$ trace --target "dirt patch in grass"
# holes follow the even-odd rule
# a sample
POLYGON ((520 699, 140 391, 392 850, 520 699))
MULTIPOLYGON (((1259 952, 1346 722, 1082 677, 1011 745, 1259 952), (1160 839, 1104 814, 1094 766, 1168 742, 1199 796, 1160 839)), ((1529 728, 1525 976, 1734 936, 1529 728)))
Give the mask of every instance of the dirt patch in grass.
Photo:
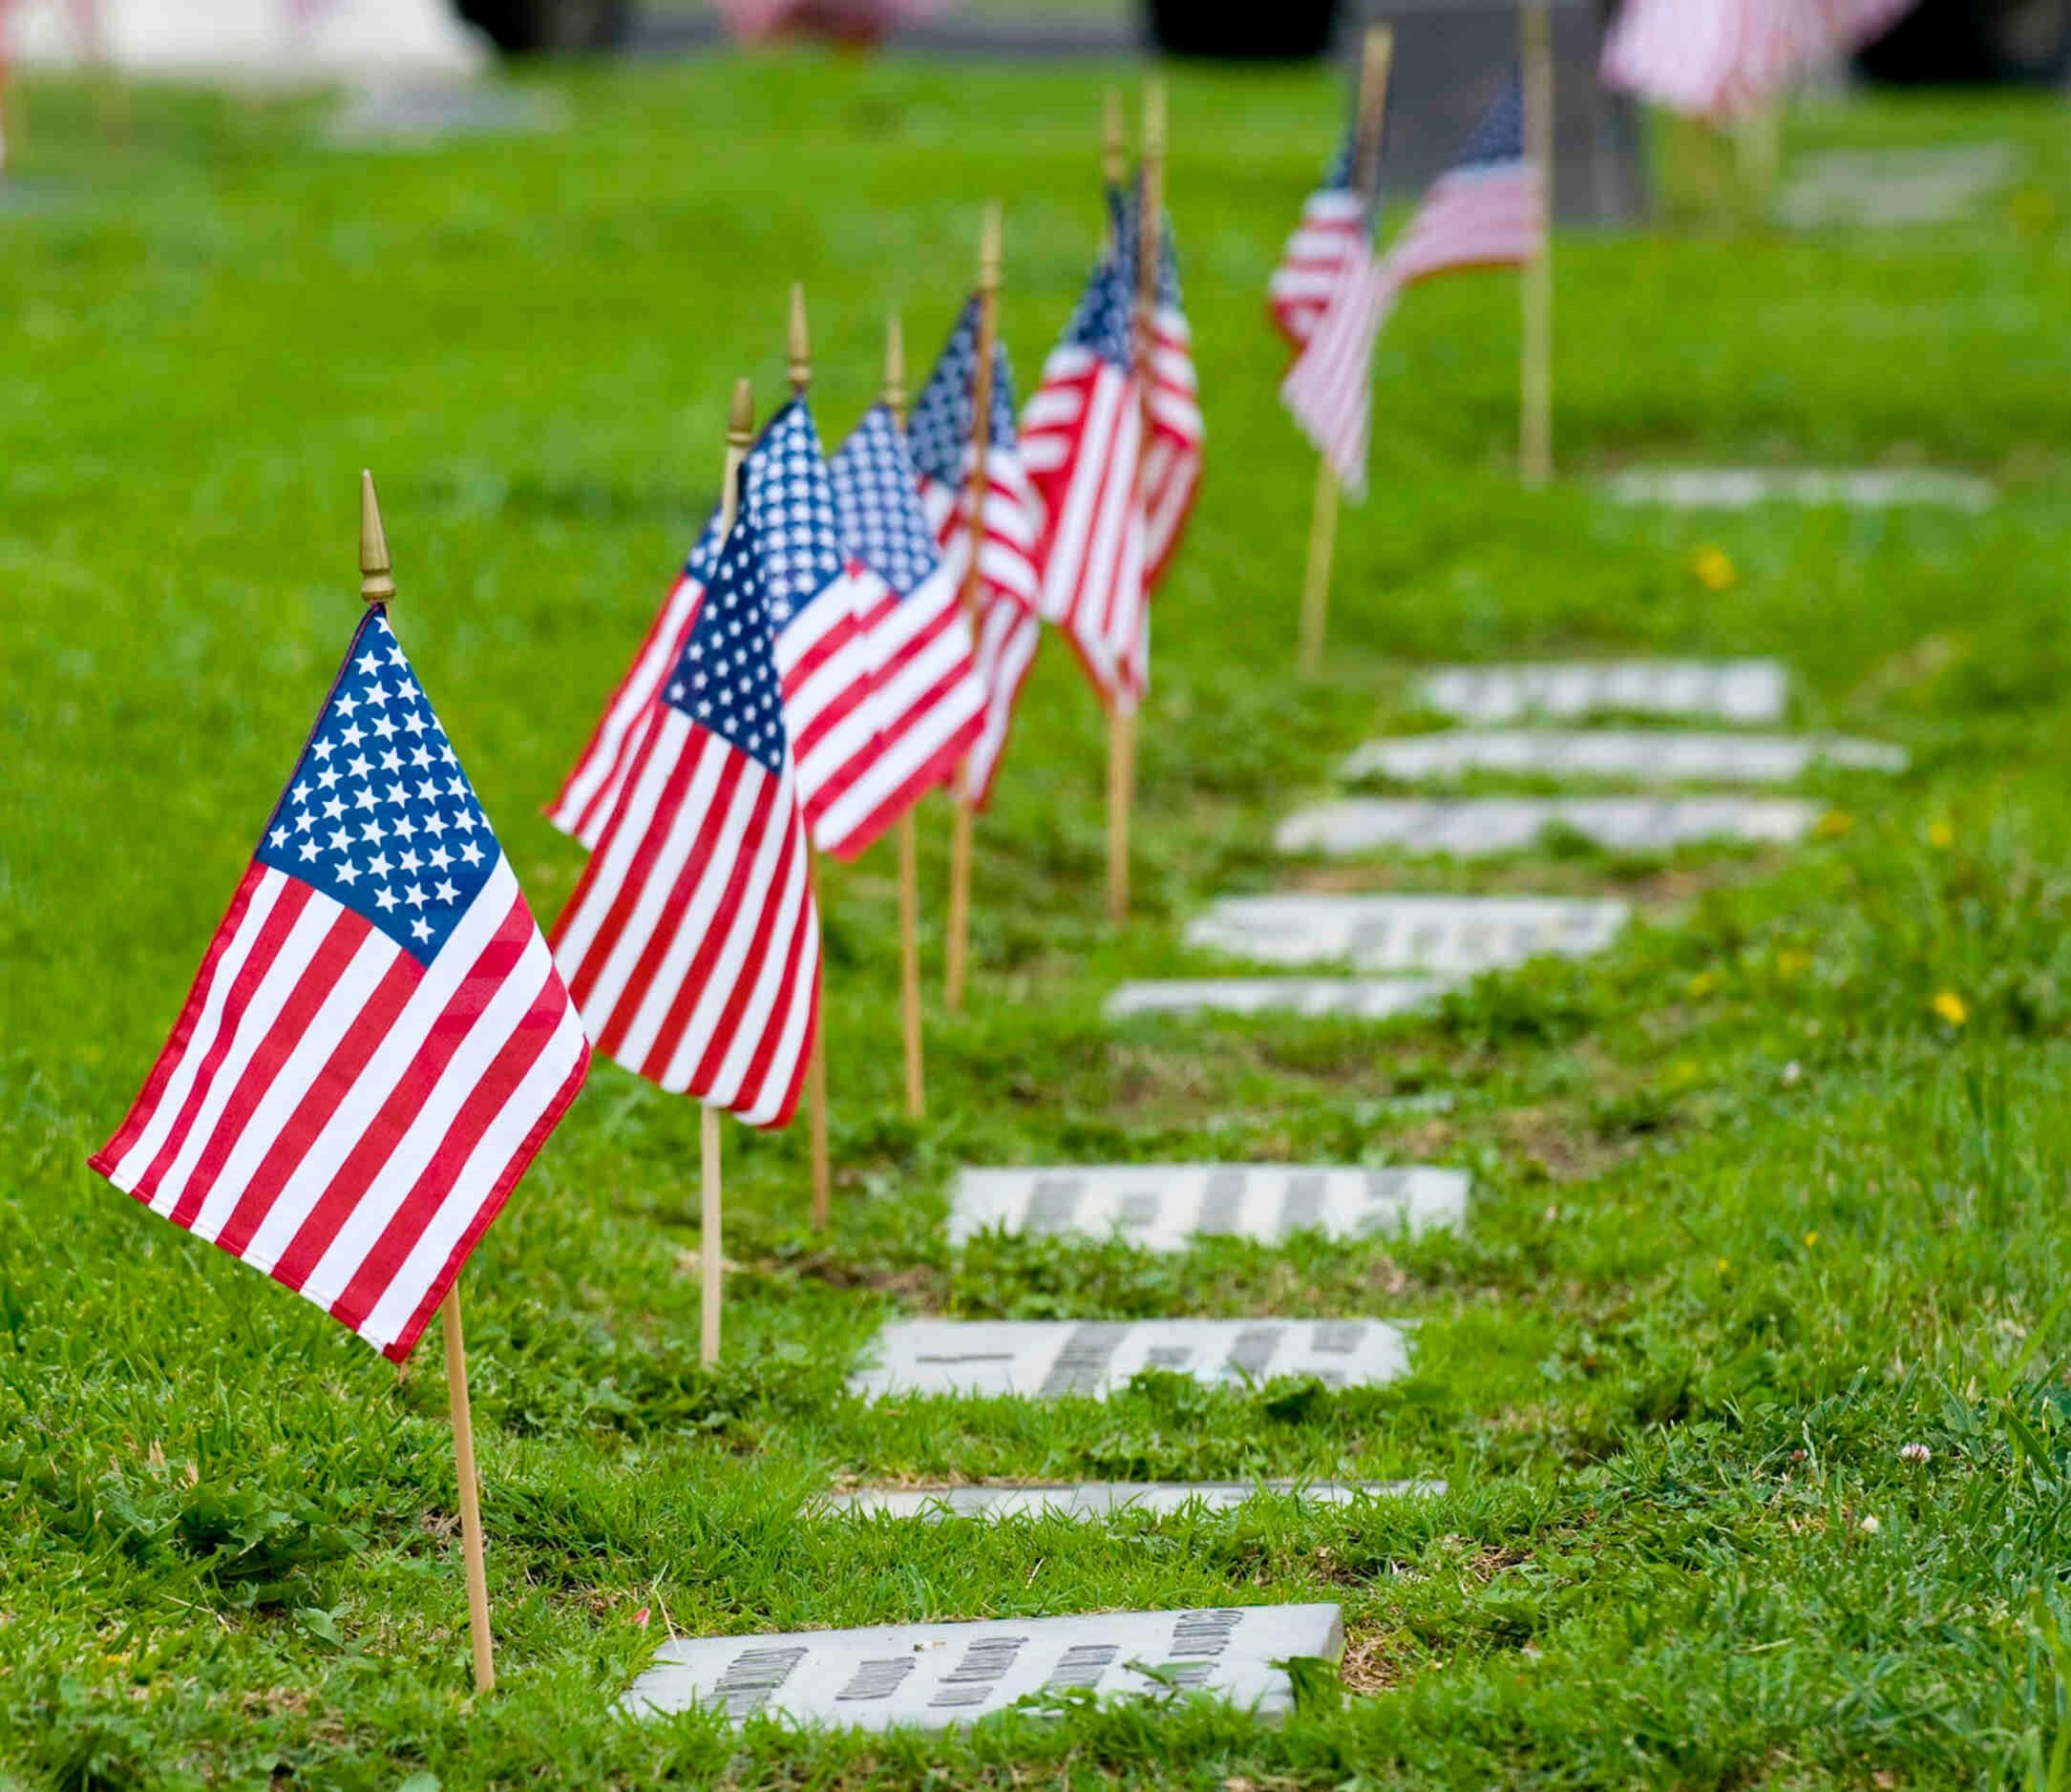
POLYGON ((1340 1680, 1346 1690, 1357 1695, 1372 1695, 1391 1690, 1405 1678, 1399 1636, 1381 1631, 1353 1630, 1348 1634, 1340 1666, 1340 1680))
POLYGON ((945 1279, 940 1272, 926 1264, 894 1265, 845 1260, 832 1252, 823 1252, 783 1263, 769 1259, 755 1265, 759 1273, 777 1278, 789 1274, 819 1282, 834 1289, 862 1289, 905 1299, 940 1298, 945 1279))
POLYGON ((1510 1110, 1498 1117, 1504 1141, 1550 1180, 1561 1183, 1587 1180, 1602 1173, 1632 1156, 1638 1147, 1631 1136, 1611 1138, 1556 1107, 1536 1106, 1510 1110))

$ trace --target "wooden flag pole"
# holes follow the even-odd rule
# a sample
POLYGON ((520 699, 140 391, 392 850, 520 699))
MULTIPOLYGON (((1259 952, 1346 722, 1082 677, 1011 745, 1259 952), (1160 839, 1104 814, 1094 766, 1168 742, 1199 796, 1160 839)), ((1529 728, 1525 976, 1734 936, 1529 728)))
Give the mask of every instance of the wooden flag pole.
POLYGON ((1524 265, 1520 441, 1520 474, 1528 489, 1541 489, 1552 476, 1553 218, 1554 182, 1554 74, 1548 7, 1541 0, 1524 6, 1520 14, 1524 97, 1524 145, 1527 161, 1539 172, 1545 215, 1538 249, 1524 265))
MULTIPOLYGON (((1004 268, 1003 220, 998 201, 986 206, 982 227, 978 287, 979 308, 975 364, 972 376, 971 468, 967 484, 967 559, 961 601, 975 643, 980 630, 979 598, 985 530, 984 511, 989 488, 990 418, 993 401, 993 369, 998 334, 998 306, 1004 268)), ((945 965, 945 1004, 953 1013, 963 1010, 967 977, 970 896, 975 804, 965 772, 960 772, 954 797, 945 965)))
MULTIPOLYGON (((918 878, 918 830, 913 809, 909 804, 898 820, 898 893, 901 966, 900 980, 905 1109, 908 1119, 919 1120, 924 1114, 924 1045, 921 1018, 918 878)), ((900 319, 895 311, 887 319, 883 400, 897 428, 903 430, 905 419, 903 340, 900 319)))
MULTIPOLYGON (((1328 456, 1320 453, 1300 614, 1298 661, 1300 672, 1311 676, 1320 669, 1326 626, 1340 495, 1339 481, 1328 456)), ((1368 27, 1363 39, 1356 115, 1354 186, 1371 204, 1377 198, 1383 127, 1392 52, 1392 29, 1384 25, 1368 27)))
MULTIPOLYGON (((807 1075, 811 1188, 811 1224, 814 1230, 825 1230, 831 1218, 831 1181, 826 1058, 827 1008, 823 993, 807 1075)), ((793 398, 803 398, 811 382, 812 367, 806 303, 802 282, 791 287, 787 348, 787 372, 793 398)), ((818 907, 818 855, 809 839, 807 863, 809 887, 818 907)))
MULTIPOLYGON (((716 1364, 720 1354, 723 1286, 723 1201, 721 1115, 719 1108, 707 1105, 701 1107, 700 1249, 701 1316, 701 1363, 716 1364)), ((730 532, 738 514, 739 473, 751 442, 753 414, 751 383, 743 377, 735 382, 729 411, 719 512, 719 532, 722 538, 730 532)))
MULTIPOLYGON (((1140 196, 1138 208, 1135 328, 1132 357, 1142 415, 1143 440, 1148 447, 1151 425, 1151 390, 1150 348, 1163 239, 1166 96, 1163 81, 1153 76, 1146 85, 1140 196)), ((1127 922, 1130 905, 1131 816, 1134 789, 1135 717, 1133 701, 1119 689, 1110 696, 1108 788, 1108 919, 1118 928, 1127 922)))
MULTIPOLYGON (((454 1280, 440 1307, 450 1411, 455 1460, 474 1676, 476 1692, 487 1693, 495 1686, 494 1652, 458 1283, 454 1280)), ((395 596, 392 567, 370 472, 363 470, 361 480, 360 559, 362 600, 366 603, 387 605, 395 596)))

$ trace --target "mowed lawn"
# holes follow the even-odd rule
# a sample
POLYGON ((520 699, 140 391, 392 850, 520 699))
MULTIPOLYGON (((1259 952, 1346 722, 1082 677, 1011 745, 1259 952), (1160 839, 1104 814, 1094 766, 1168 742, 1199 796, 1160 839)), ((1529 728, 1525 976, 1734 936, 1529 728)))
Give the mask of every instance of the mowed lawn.
MULTIPOLYGON (((435 1338, 403 1375, 286 1292, 144 1212, 83 1169, 149 1067, 355 620, 356 472, 380 479, 405 642, 540 914, 559 910, 580 858, 539 817, 713 492, 730 380, 779 396, 785 287, 806 282, 829 445, 876 395, 885 311, 901 310, 918 375, 962 301, 985 197, 1007 207, 1006 334, 1026 391, 1097 236, 1098 68, 957 68, 801 57, 554 74, 565 134, 398 155, 326 150, 313 105, 138 91, 115 148, 85 88, 36 85, 21 171, 48 204, 0 219, 0 587, 7 597, 0 887, 0 1783, 43 1787, 621 1785, 2063 1786, 2071 1726, 2068 1325, 2071 495, 2071 120, 2018 99, 1822 103, 1793 119, 1789 149, 2013 139, 2020 179, 1962 225, 1807 239, 1686 224, 1559 242, 1556 487, 1514 485, 1515 280, 1464 276, 1412 295, 1379 355, 1373 499, 1345 517, 1327 676, 1293 676, 1294 618, 1314 467, 1279 410, 1261 285, 1340 116, 1326 74, 1173 74, 1172 187, 1212 438, 1206 493, 1160 606, 1138 820, 1137 922, 1119 939, 1101 926, 1103 724, 1067 653, 1046 647, 979 845, 971 1014, 930 1017, 927 1120, 898 1117, 895 897, 889 849, 822 882, 837 1196, 830 1233, 808 1230, 804 1136, 729 1134, 727 1357, 699 1369, 694 1111, 603 1065, 464 1276, 502 1684, 471 1697, 450 1443, 435 1338), (1467 869, 1374 861, 1332 884, 1623 893, 1641 921, 1603 959, 1491 980, 1425 1020, 1102 1023, 1113 980, 1192 967, 1178 926, 1212 895, 1322 876, 1274 862, 1269 829, 1372 729, 1418 725, 1408 680, 1420 661, 1610 652, 1779 653, 1801 676, 1795 719, 1905 744, 1911 773, 1818 785, 1832 812, 1802 850, 1621 861, 1570 847, 1467 869), (666 1635, 1319 1598, 1345 1608, 1343 1692, 1317 1685, 1278 1731, 1201 1702, 1017 1716, 959 1736, 877 1739, 614 1718, 611 1704, 666 1635), (1465 1235, 1151 1258, 1117 1248, 940 1243, 946 1183, 961 1163, 1202 1159, 1455 1164, 1476 1179, 1465 1235), (1108 1402, 851 1402, 842 1378, 879 1322, 899 1311, 992 1318, 1369 1314, 1417 1321, 1413 1377, 1378 1392, 1291 1382, 1223 1394, 1152 1376, 1108 1402), (935 1528, 800 1520, 809 1494, 863 1481, 1444 1476, 1444 1498, 1329 1512, 1267 1499, 1235 1514, 935 1528), (1608 506, 1594 478, 1637 457, 1954 466, 2003 482, 1991 513, 1791 511, 1694 518, 1608 506)), ((938 987, 947 816, 924 811, 929 991, 938 987)))

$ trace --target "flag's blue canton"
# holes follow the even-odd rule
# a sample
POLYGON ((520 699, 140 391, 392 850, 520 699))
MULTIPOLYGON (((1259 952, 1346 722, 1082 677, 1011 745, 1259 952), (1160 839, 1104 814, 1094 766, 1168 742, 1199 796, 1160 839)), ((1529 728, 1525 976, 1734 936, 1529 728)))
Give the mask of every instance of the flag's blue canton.
POLYGON ((1352 186, 1357 145, 1356 126, 1348 129, 1327 167, 1321 186, 1326 190, 1345 190, 1352 186))
POLYGON ((1521 74, 1513 69, 1502 91, 1477 126, 1455 166, 1462 168, 1490 163, 1514 162, 1522 159, 1524 117, 1521 74))
MULTIPOLYGON (((972 388, 976 363, 980 299, 975 294, 966 304, 916 404, 908 427, 908 442, 917 472, 952 490, 962 484, 965 452, 973 432, 972 388)), ((991 446, 1009 450, 1016 444, 1013 382, 1004 343, 995 343, 991 446)))
POLYGON ((708 581, 723 541, 719 514, 716 507, 687 559, 683 574, 686 579, 702 586, 708 581))
POLYGON ((1123 262, 1117 256, 1101 257, 1079 298, 1065 341, 1091 351, 1099 358, 1128 372, 1131 366, 1131 318, 1133 299, 1123 262))
POLYGON ((829 464, 842 540, 847 549, 902 596, 910 595, 940 563, 919 496, 917 473, 889 410, 881 404, 869 411, 829 464))
MULTIPOLYGON (((1134 188, 1127 196, 1115 197, 1115 189, 1110 187, 1110 203, 1115 221, 1118 258, 1129 274, 1132 298, 1138 272, 1138 218, 1140 199, 1134 188)), ((1169 215, 1163 221, 1160 261, 1157 275, 1156 301, 1161 307, 1180 308, 1182 303, 1172 223, 1169 215)))
POLYGON ((781 634, 796 615, 835 580, 843 570, 832 489, 814 419, 802 398, 793 398, 771 422, 742 468, 745 512, 760 539, 771 630, 781 634))
POLYGON ((356 912, 426 964, 433 959, 496 866, 500 848, 381 609, 363 616, 336 683, 258 849, 257 858, 356 912))
POLYGON ((764 558, 753 524, 743 518, 719 554, 688 638, 665 692, 666 700, 692 722, 717 735, 775 776, 780 775, 786 748, 780 688, 768 631, 764 558))

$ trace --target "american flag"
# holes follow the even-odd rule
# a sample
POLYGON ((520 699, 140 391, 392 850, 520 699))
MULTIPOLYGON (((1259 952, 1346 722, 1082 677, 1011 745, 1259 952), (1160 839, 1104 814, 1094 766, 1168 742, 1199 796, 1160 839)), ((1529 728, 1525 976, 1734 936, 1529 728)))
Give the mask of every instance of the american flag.
POLYGON ((1820 60, 1848 53, 1888 31, 1912 6, 1914 0, 1626 0, 1605 44, 1601 74, 1607 87, 1634 92, 1659 105, 1687 116, 1726 118, 1761 107, 1820 60))
POLYGON ((1369 210, 1353 183, 1356 136, 1349 132, 1325 175, 1323 184, 1305 200, 1300 223, 1286 244, 1268 285, 1269 306, 1277 326, 1297 350, 1306 345, 1320 324, 1342 275, 1371 236, 1369 210))
POLYGON ((814 418, 803 397, 794 397, 771 420, 747 458, 743 472, 743 509, 760 544, 774 651, 801 807, 813 844, 842 858, 854 856, 868 841, 853 830, 867 816, 842 801, 877 754, 874 665, 864 609, 867 594, 841 549, 833 489, 814 418))
POLYGON ((777 664, 769 638, 765 549, 752 519, 744 516, 724 545, 612 818, 553 935, 554 953, 592 1039, 618 1063, 672 1092, 686 1092, 762 1128, 786 1125, 793 1112, 817 1022, 820 939, 777 664))
POLYGON ((166 1044, 130 1112, 91 1166, 152 1210, 295 1290, 395 1360, 406 1358, 470 1253, 580 1087, 590 1056, 575 1009, 497 839, 380 607, 367 611, 166 1044))
POLYGON ((1281 386, 1282 399, 1350 494, 1363 492, 1370 417, 1371 348, 1401 289, 1443 272, 1472 267, 1521 264, 1539 254, 1545 234, 1542 173, 1525 158, 1522 76, 1514 69, 1474 130, 1459 160, 1439 179, 1384 258, 1376 260, 1362 242, 1356 244, 1326 311, 1281 386))
MULTIPOLYGON (((986 695, 983 726, 966 761, 963 795, 980 807, 988 799, 1004 753, 1017 701, 1040 643, 1040 576, 1035 559, 1039 509, 1016 438, 1014 385, 1004 345, 995 342, 977 587, 976 653, 978 675, 986 695)), ((961 592, 971 562, 970 518, 976 454, 974 392, 981 301, 975 294, 966 304, 915 406, 910 422, 910 442, 923 505, 953 583, 961 592)))
POLYGON ((692 550, 594 728, 591 736, 546 815, 559 830, 592 851, 609 819, 651 717, 653 701, 680 650, 722 539, 716 512, 692 550))
POLYGON ((972 631, 964 615, 958 582, 940 556, 921 503, 919 475, 892 411, 880 404, 869 411, 829 463, 841 538, 851 557, 850 575, 862 584, 875 688, 877 750, 871 763, 829 812, 829 828, 848 838, 873 840, 927 791, 950 782, 983 729, 986 695, 974 663, 972 631))
POLYGON ((1064 630, 1096 686, 1111 701, 1132 706, 1142 691, 1138 679, 1147 622, 1144 517, 1138 488, 1143 442, 1141 401, 1132 376, 1131 326, 1134 295, 1121 258, 1106 252, 1089 276, 1067 329, 1045 365, 1042 380, 1023 414, 1022 445, 1032 486, 1044 508, 1036 559, 1043 570, 1042 610, 1045 618, 1064 630))
MULTIPOLYGON (((1191 511, 1200 479, 1205 431, 1199 404, 1190 328, 1183 310, 1170 218, 1163 221, 1152 307, 1149 322, 1151 383, 1149 396, 1150 430, 1140 476, 1144 521, 1144 583, 1148 594, 1162 580, 1191 511)), ((1132 284, 1140 279, 1138 222, 1141 197, 1134 192, 1116 205, 1118 255, 1132 284)), ((1147 668, 1137 668, 1136 683, 1143 684, 1147 668)))

